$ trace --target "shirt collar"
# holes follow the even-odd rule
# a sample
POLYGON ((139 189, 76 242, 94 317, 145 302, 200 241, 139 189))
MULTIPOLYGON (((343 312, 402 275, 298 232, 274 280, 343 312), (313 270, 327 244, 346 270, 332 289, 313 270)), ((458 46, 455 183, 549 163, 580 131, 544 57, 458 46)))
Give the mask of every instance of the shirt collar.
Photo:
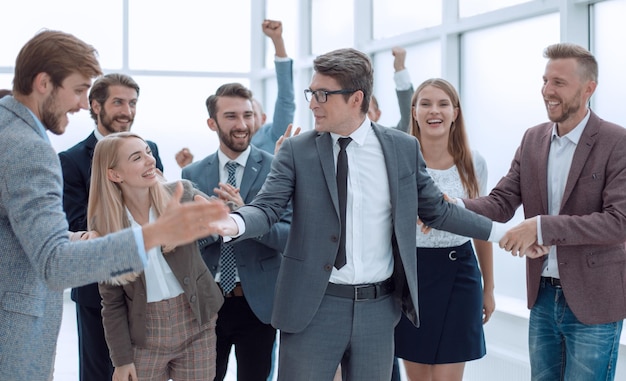
POLYGON ((94 134, 97 140, 98 141, 102 140, 104 137, 104 135, 100 133, 100 132, 97 128, 94 130, 94 134))
MULTIPOLYGON (((366 139, 368 134, 371 129, 371 122, 367 116, 366 116, 362 124, 354 131, 348 136, 360 146, 364 145, 366 139)), ((333 143, 333 145, 337 143, 338 139, 342 137, 347 137, 334 133, 330 132, 333 143)))
POLYGON ((231 161, 238 163, 241 167, 245 168, 248 159, 250 154, 251 150, 250 146, 248 146, 245 151, 244 151, 235 159, 231 159, 223 153, 221 149, 218 149, 218 157, 221 169, 222 168, 223 169, 226 164, 231 161))
MULTIPOLYGON (((573 143, 577 145, 581 137, 585 127, 587 124, 590 117, 590 110, 588 109, 585 116, 574 129, 565 135, 560 138, 566 138, 573 143)), ((552 129, 551 141, 558 137, 557 130, 557 125, 555 122, 552 129)))
POLYGON ((40 133, 45 140, 50 144, 51 144, 50 140, 46 132, 46 129, 42 123, 31 110, 27 107, 25 107, 26 109, 32 116, 35 121, 35 123, 40 132, 40 133))

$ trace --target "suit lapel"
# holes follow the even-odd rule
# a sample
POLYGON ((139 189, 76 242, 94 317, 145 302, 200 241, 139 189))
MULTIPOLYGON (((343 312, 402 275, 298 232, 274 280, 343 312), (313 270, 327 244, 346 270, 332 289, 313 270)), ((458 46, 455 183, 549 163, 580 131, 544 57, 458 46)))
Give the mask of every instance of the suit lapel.
POLYGON ((201 174, 198 178, 197 183, 197 188, 209 195, 214 195, 213 189, 217 187, 219 182, 219 162, 217 152, 204 159, 204 163, 202 163, 201 174))
POLYGON ((575 185, 579 178, 583 168, 587 160, 596 141, 595 138, 599 129, 599 121, 597 117, 594 113, 591 113, 589 120, 576 147, 570 168, 570 169, 561 204, 561 208, 565 205, 567 200, 571 194, 575 185))
POLYGON ((395 218, 395 209, 398 204, 397 199, 398 189, 397 191, 398 179, 398 164, 395 146, 391 134, 388 134, 386 129, 372 122, 372 127, 375 134, 379 140, 385 161, 389 185, 390 199, 392 207, 392 212, 395 218))
POLYGON ((97 143, 97 139, 94 132, 92 132, 87 138, 85 141, 85 146, 88 153, 90 159, 93 159, 94 150, 97 143))
POLYGON ((331 137, 329 133, 318 133, 316 140, 316 145, 325 181, 337 213, 339 213, 338 197, 338 193, 336 179, 335 163, 331 137))
POLYGON ((251 151, 245 166, 243 177, 240 186, 240 194, 243 200, 247 202, 249 192, 252 186, 257 179, 261 171, 262 167, 263 157, 258 149, 251 145, 251 151))
POLYGON ((539 145, 540 149, 537 154, 538 156, 537 163, 539 163, 537 170, 537 180, 539 184, 541 203, 544 213, 549 214, 548 203, 548 188, 547 184, 548 178, 548 159, 551 143, 552 124, 550 122, 540 140, 539 145))

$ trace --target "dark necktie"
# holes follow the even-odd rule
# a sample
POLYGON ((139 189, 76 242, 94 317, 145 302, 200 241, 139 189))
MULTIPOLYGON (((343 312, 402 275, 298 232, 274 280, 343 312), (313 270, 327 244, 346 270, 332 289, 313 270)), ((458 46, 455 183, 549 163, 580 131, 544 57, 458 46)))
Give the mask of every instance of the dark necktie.
POLYGON ((338 192, 339 207, 341 228, 341 233, 338 252, 334 264, 335 268, 340 269, 346 264, 346 215, 347 193, 348 167, 348 160, 346 150, 347 145, 353 140, 349 138, 339 138, 338 142, 340 146, 340 151, 338 155, 337 164, 336 176, 338 192))
MULTIPOLYGON (((222 242, 221 249, 221 264, 220 285, 224 294, 231 292, 234 288, 236 284, 236 262, 233 247, 231 243, 222 242)), ((228 172, 227 184, 237 187, 236 186, 236 180, 235 173, 239 164, 230 160, 225 166, 228 172)))

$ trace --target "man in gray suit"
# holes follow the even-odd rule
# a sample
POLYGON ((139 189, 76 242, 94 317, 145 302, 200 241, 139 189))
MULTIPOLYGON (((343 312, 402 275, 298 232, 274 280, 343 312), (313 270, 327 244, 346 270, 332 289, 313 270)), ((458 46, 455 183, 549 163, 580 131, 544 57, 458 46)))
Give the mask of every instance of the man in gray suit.
MULTIPOLYGON (((267 233, 232 244, 209 238, 200 241, 202 255, 208 267, 222 288, 225 297, 224 304, 219 312, 216 329, 217 338, 216 381, 222 381, 226 374, 231 347, 235 347, 237 362, 237 377, 239 381, 264 381, 268 379, 272 363, 272 355, 276 332, 270 324, 276 281, 281 261, 281 254, 287 240, 291 216, 288 211, 267 233), (234 257, 233 273, 235 284, 232 290, 225 290, 224 274, 225 258, 223 251, 225 245, 231 246, 234 257)), ((229 83, 219 87, 214 95, 208 97, 206 104, 209 115, 207 122, 209 128, 217 133, 220 144, 217 152, 183 168, 182 177, 193 182, 198 189, 209 195, 213 194, 239 207, 252 200, 261 188, 270 170, 273 156, 250 144, 254 129, 254 117, 251 91, 238 83, 229 83), (230 179, 234 184, 229 184, 228 165, 234 165, 234 176, 230 179)))
POLYGON ((278 379, 306 381, 331 380, 340 362, 344 381, 378 381, 391 379, 393 353, 393 332, 402 309, 415 325, 419 325, 415 242, 417 217, 431 227, 485 240, 490 237, 493 225, 489 219, 447 203, 427 173, 417 139, 395 129, 384 128, 370 122, 366 115, 373 85, 373 70, 368 56, 354 49, 341 49, 317 57, 314 62, 315 73, 305 94, 315 119, 315 130, 305 132, 285 140, 273 161, 271 172, 256 198, 220 224, 220 234, 240 240, 263 235, 278 220, 291 201, 293 205, 293 219, 278 278, 271 324, 281 331, 278 379), (345 157, 349 163, 345 180, 345 157))
POLYGON ((179 204, 183 189, 180 184, 166 212, 155 222, 138 229, 128 229, 95 240, 76 242, 83 233, 69 233, 67 220, 62 207, 63 182, 59 160, 47 137, 46 129, 55 134, 63 134, 68 123, 67 113, 88 109, 87 93, 93 78, 101 74, 94 48, 71 35, 56 31, 43 31, 34 36, 21 50, 16 61, 13 94, 0 100, 0 238, 0 379, 46 381, 52 378, 56 341, 60 327, 64 289, 108 279, 121 274, 142 270, 147 261, 146 250, 159 245, 177 246, 214 233, 209 223, 216 218, 226 218, 228 210, 220 200, 179 204))

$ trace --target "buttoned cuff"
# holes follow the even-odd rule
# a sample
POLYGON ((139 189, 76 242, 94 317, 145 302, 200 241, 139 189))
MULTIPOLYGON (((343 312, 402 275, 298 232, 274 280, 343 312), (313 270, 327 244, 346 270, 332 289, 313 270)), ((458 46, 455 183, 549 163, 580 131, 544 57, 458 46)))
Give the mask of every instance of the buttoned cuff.
POLYGON ((401 91, 410 89, 412 85, 410 77, 410 75, 407 69, 404 69, 394 73, 394 79, 396 86, 396 90, 401 91))
POLYGON ((239 214, 233 213, 229 215, 237 225, 238 227, 238 234, 233 236, 227 236, 223 237, 223 242, 228 242, 235 238, 239 237, 240 236, 245 233, 245 223, 243 219, 239 214))

